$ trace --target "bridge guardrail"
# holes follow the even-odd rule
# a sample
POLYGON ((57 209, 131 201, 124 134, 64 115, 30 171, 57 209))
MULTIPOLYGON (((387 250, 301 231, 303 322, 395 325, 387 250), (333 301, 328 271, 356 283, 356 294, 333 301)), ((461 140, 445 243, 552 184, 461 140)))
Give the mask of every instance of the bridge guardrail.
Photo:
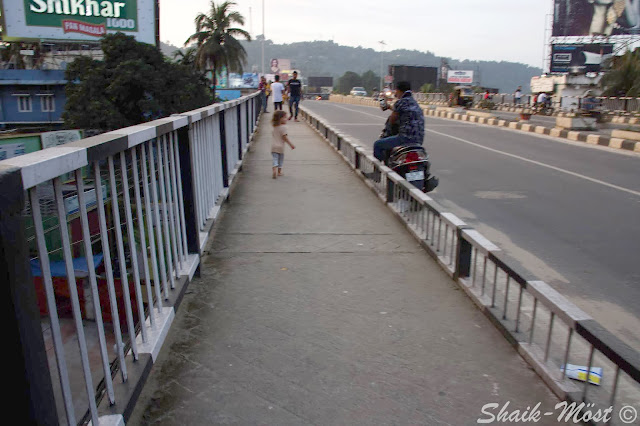
MULTIPOLYGON (((371 189, 389 206, 426 250, 458 284, 545 381, 554 393, 579 411, 591 404, 601 410, 630 405, 640 412, 640 353, 627 345, 547 284, 512 266, 513 262, 501 253, 500 249, 477 231, 378 161, 350 139, 302 107, 302 116, 320 135, 324 137, 371 189), (582 366, 585 372, 590 371, 589 379, 598 382, 596 387, 588 379, 583 383, 569 378, 577 372, 562 368, 569 364, 582 366), (594 367, 602 368, 602 373, 595 377, 594 367)), ((627 424, 614 415, 609 424, 627 424)))
POLYGON ((0 248, 4 262, 0 268, 8 292, 6 308, 12 340, 21 343, 12 358, 12 368, 26 373, 24 378, 12 384, 16 398, 13 412, 25 417, 18 421, 42 424, 121 424, 128 415, 164 340, 187 285, 199 268, 200 256, 211 226, 241 164, 260 114, 260 103, 257 94, 115 131, 0 162, 3 201, 0 205, 0 248))

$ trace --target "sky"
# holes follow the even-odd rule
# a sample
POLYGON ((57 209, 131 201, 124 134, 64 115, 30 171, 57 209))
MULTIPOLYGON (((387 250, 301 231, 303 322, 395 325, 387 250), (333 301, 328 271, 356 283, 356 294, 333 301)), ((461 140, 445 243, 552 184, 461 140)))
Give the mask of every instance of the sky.
MULTIPOLYGON (((267 39, 277 44, 319 40, 331 40, 340 45, 369 48, 388 51, 399 49, 429 51, 438 56, 461 59, 517 62, 543 68, 545 49, 550 33, 552 1, 548 0, 298 0, 238 0, 232 10, 240 12, 245 18, 244 28, 254 37, 264 33, 267 39), (263 27, 263 3, 264 7, 264 32, 263 27)), ((208 13, 210 0, 160 0, 160 41, 180 47, 195 30, 194 20, 198 13, 208 13)))

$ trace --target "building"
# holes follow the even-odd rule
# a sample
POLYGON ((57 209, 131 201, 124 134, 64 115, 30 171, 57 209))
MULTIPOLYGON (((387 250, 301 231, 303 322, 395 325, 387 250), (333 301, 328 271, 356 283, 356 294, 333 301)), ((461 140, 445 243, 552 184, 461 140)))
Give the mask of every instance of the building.
POLYGON ((27 127, 53 128, 60 127, 63 123, 61 118, 65 102, 65 88, 66 82, 63 70, 44 70, 30 69, 26 70, 12 69, 0 70, 0 127, 4 128, 27 127))

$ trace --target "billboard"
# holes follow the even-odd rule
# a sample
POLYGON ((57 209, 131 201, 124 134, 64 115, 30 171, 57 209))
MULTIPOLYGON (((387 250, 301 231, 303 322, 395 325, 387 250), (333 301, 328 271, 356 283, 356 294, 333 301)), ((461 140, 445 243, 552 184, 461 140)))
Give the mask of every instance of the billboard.
POLYGON ((96 41, 105 34, 119 32, 134 36, 138 41, 156 45, 156 0, 16 0, 2 2, 3 41, 13 41, 31 39, 86 41, 96 41))
POLYGON ((279 74, 285 71, 291 70, 291 63, 290 59, 273 58, 270 61, 269 73, 274 74, 279 74))
POLYGON ((469 71, 449 70, 447 74, 447 83, 458 84, 473 84, 473 71, 469 71))
POLYGON ((437 67, 414 66, 402 65, 390 65, 388 69, 390 73, 385 77, 385 81, 389 81, 397 83, 403 81, 407 81, 410 83, 412 90, 417 91, 425 84, 431 84, 435 86, 437 82, 437 67))
POLYGON ((640 2, 627 0, 554 0, 554 11, 552 36, 556 37, 569 36, 621 35, 640 34, 640 2))
POLYGON ((549 92, 554 92, 555 88, 555 84, 556 82, 554 78, 545 76, 543 77, 538 76, 534 76, 531 80, 531 89, 532 93, 549 92))
POLYGON ((252 88, 257 89, 259 84, 259 77, 257 73, 228 73, 228 88, 252 88))
POLYGON ((308 77, 307 85, 310 87, 333 87, 333 77, 310 77, 312 76, 308 77))
POLYGON ((551 73, 564 73, 583 74, 596 72, 600 72, 601 67, 603 62, 613 54, 613 44, 594 44, 552 44, 551 73))

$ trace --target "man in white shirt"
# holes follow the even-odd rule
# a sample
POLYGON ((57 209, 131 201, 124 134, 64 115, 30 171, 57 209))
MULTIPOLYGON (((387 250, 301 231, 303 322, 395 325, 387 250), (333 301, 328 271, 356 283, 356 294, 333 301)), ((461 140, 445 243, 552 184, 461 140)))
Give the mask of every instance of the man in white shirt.
POLYGON ((282 111, 283 93, 285 89, 283 84, 279 82, 280 76, 276 74, 275 77, 275 82, 271 84, 271 89, 273 96, 274 106, 274 110, 281 109, 282 111))
POLYGON ((546 103, 548 98, 548 95, 544 92, 543 92, 539 94, 537 99, 537 103, 541 105, 546 103))
POLYGON ((520 104, 522 96, 522 93, 521 86, 518 86, 517 90, 515 92, 515 104, 520 104))

